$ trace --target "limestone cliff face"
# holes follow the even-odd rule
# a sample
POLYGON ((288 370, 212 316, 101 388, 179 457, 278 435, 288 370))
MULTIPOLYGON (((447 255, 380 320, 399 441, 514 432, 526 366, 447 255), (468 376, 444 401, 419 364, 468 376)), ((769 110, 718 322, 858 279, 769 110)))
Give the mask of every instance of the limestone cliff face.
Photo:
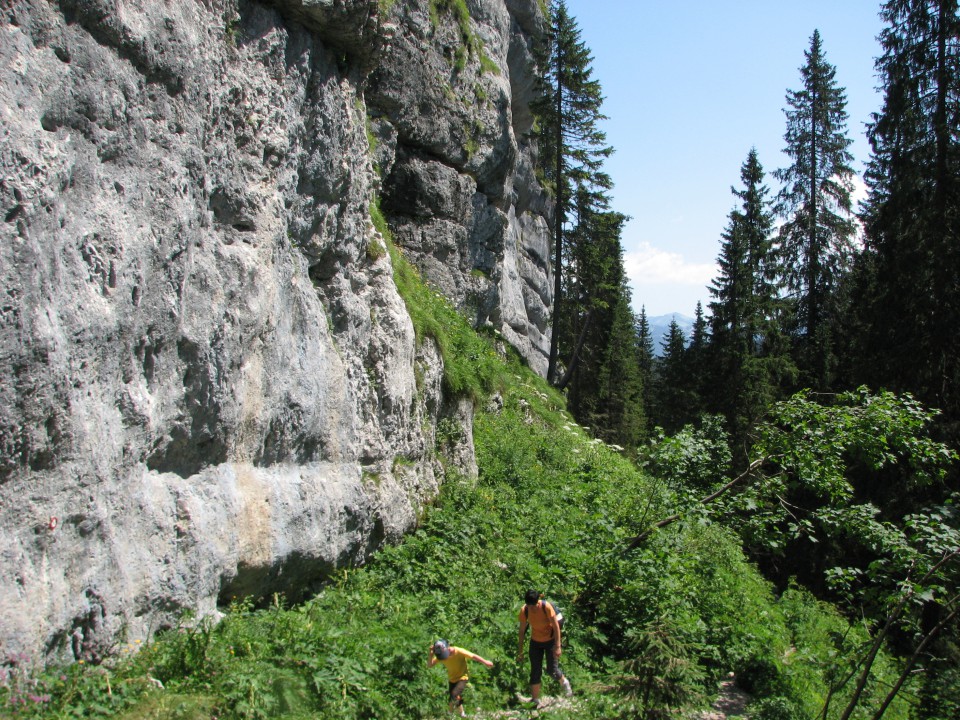
POLYGON ((533 175, 534 150, 529 141, 533 120, 529 107, 535 89, 530 40, 545 31, 536 0, 491 1, 470 3, 472 23, 466 28, 441 14, 439 23, 430 17, 431 0, 413 0, 398 4, 391 19, 399 29, 371 77, 367 100, 378 142, 377 164, 385 176, 382 189, 383 208, 390 218, 398 242, 430 281, 478 324, 493 324, 528 360, 534 368, 545 374, 549 351, 548 310, 551 302, 549 229, 546 224, 547 200, 533 175))
MULTIPOLYGON (((469 0, 469 22, 427 0, 294 0, 271 1, 16 0, 0 19, 0 274, 0 652, 64 660, 102 655, 119 636, 134 640, 172 623, 186 608, 206 615, 234 594, 310 593, 333 566, 361 562, 379 545, 411 528, 444 477, 432 430, 441 416, 470 425, 472 408, 443 394, 440 356, 430 342, 418 343, 368 208, 379 195, 397 242, 430 280, 475 320, 499 328, 537 368, 544 368, 550 281, 547 261, 546 202, 533 177, 528 104, 532 90, 530 42, 544 27, 536 0, 469 0)), ((456 461, 468 473, 473 463, 468 431, 456 461)))

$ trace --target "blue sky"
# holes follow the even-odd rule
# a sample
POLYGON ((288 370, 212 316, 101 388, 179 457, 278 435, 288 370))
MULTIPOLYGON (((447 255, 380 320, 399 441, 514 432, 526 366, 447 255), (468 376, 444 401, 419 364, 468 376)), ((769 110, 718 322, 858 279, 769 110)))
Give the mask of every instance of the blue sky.
POLYGON ((876 38, 882 28, 878 3, 864 0, 692 0, 685 2, 622 0, 566 0, 594 57, 594 74, 604 88, 607 140, 616 150, 605 166, 614 181, 613 208, 632 217, 623 234, 626 267, 631 280, 636 310, 645 305, 649 317, 675 312, 691 316, 699 299, 707 310, 710 297, 706 287, 715 276, 720 234, 736 201, 729 188, 739 184, 739 171, 751 147, 756 147, 772 192, 780 189, 771 172, 789 163, 783 152, 785 92, 800 88, 800 68, 814 30, 819 28, 827 61, 836 67, 836 81, 847 92, 848 131, 858 173, 870 154, 863 126, 881 107, 873 61, 880 51, 876 38))

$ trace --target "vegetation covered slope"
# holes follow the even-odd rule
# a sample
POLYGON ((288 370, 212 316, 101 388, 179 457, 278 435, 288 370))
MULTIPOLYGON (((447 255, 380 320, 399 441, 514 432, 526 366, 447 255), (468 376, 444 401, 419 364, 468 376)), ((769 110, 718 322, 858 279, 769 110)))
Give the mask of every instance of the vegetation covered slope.
MULTIPOLYGON (((115 659, 98 667, 79 665, 33 675, 27 657, 11 668, 0 689, 0 708, 9 717, 232 718, 430 718, 445 714, 446 674, 426 667, 428 646, 439 636, 494 661, 491 671, 474 664, 467 705, 486 714, 513 706, 526 690, 527 667, 516 662, 517 614, 525 588, 540 587, 568 616, 562 663, 575 688, 576 710, 557 710, 554 717, 662 717, 668 707, 694 709, 708 700, 719 679, 731 671, 756 698, 753 718, 813 717, 849 670, 846 655, 867 636, 798 587, 778 595, 745 558, 733 533, 698 516, 667 526, 630 552, 624 548, 649 523, 678 509, 676 487, 645 474, 611 447, 590 439, 565 413, 562 398, 516 361, 496 359, 497 340, 478 338, 434 293, 407 292, 408 303, 431 304, 434 318, 442 322, 445 351, 481 353, 483 377, 460 387, 482 388, 485 395, 474 424, 479 478, 450 479, 418 530, 398 546, 385 548, 367 567, 342 571, 323 593, 300 607, 286 607, 282 597, 237 600, 219 624, 185 622, 135 653, 119 647, 115 659)), ((870 706, 893 675, 889 659, 880 658, 861 706, 870 706)), ((837 688, 829 717, 837 717, 849 687, 837 688)), ((904 706, 895 704, 884 717, 907 717, 904 706)), ((546 694, 557 691, 548 679, 546 694)))

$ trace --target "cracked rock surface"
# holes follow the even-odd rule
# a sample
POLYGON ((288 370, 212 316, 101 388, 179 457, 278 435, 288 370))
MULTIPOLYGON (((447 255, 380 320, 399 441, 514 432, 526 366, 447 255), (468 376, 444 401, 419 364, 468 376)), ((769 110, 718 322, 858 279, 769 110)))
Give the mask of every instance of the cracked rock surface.
POLYGON ((530 42, 543 26, 535 0, 470 0, 470 51, 458 61, 465 32, 452 15, 431 19, 428 0, 397 0, 384 18, 376 0, 319 0, 147 2, 143 0, 17 0, 4 6, 0 28, 0 645, 0 652, 61 661, 102 657, 120 637, 131 642, 175 623, 185 610, 209 616, 233 596, 284 593, 294 601, 315 590, 335 566, 362 563, 375 549, 415 526, 419 509, 436 494, 448 463, 475 473, 470 434, 472 407, 442 392, 442 362, 433 342, 417 340, 368 209, 378 193, 400 246, 427 278, 475 321, 498 328, 538 369, 544 368, 550 288, 546 197, 535 184, 528 103, 533 91, 530 42), (442 462, 433 431, 440 416, 464 425, 463 444, 442 462))

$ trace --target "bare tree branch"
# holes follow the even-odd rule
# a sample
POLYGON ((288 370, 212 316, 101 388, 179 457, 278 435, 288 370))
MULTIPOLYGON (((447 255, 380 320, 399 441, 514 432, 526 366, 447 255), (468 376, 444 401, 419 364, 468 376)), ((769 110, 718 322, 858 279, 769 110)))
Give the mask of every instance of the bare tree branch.
MULTIPOLYGON (((771 458, 768 455, 753 461, 746 470, 713 493, 699 500, 700 505, 708 504, 729 491, 749 477, 771 458)), ((636 548, 649 537, 652 533, 681 519, 682 515, 678 513, 667 517, 653 524, 646 530, 633 538, 626 548, 628 552, 636 548)))

